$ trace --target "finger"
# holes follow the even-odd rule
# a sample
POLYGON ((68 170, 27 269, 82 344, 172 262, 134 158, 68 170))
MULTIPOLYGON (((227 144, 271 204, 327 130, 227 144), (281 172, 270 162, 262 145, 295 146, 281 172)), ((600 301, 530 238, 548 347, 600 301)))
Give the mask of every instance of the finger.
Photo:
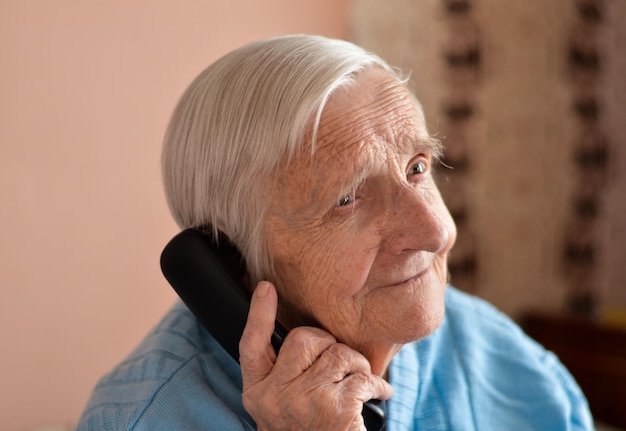
POLYGON ((261 281, 253 292, 247 321, 239 344, 240 358, 244 387, 252 386, 265 378, 273 368, 276 357, 274 350, 270 343, 277 312, 277 294, 274 286, 266 281, 261 281))
POLYGON ((393 394, 393 387, 386 381, 382 378, 373 374, 368 374, 356 373, 347 376, 339 385, 341 386, 341 392, 349 398, 355 399, 363 403, 372 399, 385 400, 390 399, 393 394))
POLYGON ((352 374, 360 374, 367 375, 371 374, 371 367, 369 362, 362 354, 343 344, 339 343, 334 343, 322 352, 317 360, 307 371, 310 381, 314 385, 321 385, 331 383, 337 383, 342 381, 348 376, 352 374))
POLYGON ((275 371, 280 374, 281 380, 288 382, 298 377, 312 366, 329 347, 336 343, 336 339, 329 333, 321 329, 313 327, 296 327, 290 331, 285 339, 281 348, 280 353, 276 361, 275 371))
POLYGON ((339 343, 335 343, 325 350, 316 362, 307 372, 309 376, 309 385, 320 386, 330 383, 336 383, 338 390, 345 397, 346 401, 352 399, 363 403, 372 399, 378 399, 383 400, 391 398, 393 394, 393 388, 385 379, 371 373, 371 366, 365 356, 346 345, 339 343))

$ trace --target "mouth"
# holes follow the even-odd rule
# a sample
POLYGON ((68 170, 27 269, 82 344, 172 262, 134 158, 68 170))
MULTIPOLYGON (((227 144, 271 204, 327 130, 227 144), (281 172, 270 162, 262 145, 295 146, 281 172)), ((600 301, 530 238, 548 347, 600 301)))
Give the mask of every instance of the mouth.
POLYGON ((427 276, 431 269, 431 267, 429 266, 424 269, 418 272, 414 275, 389 284, 382 287, 397 287, 405 285, 411 284, 427 276))

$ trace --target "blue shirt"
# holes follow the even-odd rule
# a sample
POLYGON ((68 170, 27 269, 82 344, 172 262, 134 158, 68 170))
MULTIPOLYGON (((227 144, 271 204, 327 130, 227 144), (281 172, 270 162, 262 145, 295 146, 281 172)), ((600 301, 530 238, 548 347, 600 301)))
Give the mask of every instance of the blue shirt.
MULTIPOLYGON (((483 301, 448 286, 446 293, 446 314, 442 325, 429 337, 405 346, 392 361, 388 371, 395 392, 387 407, 387 431, 415 430, 510 431, 541 430, 594 430, 587 403, 577 384, 555 356, 530 339, 508 318, 483 301)), ((241 400, 242 380, 239 366, 217 343, 184 306, 179 302, 131 355, 98 383, 81 418, 77 431, 132 430, 136 431, 183 430, 255 430, 254 422, 244 409, 241 400)))

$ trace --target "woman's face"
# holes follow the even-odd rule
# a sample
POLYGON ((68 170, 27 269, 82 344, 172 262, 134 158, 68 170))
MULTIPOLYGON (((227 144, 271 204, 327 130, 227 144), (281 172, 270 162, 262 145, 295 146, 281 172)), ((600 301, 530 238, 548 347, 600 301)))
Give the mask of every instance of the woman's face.
POLYGON ((359 75, 356 84, 334 94, 328 102, 322 115, 315 152, 302 154, 291 162, 283 175, 278 176, 265 228, 276 267, 275 281, 280 297, 279 319, 287 326, 311 324, 325 328, 339 340, 364 354, 371 361, 373 369, 384 367, 402 345, 430 334, 441 322, 444 312, 444 292, 447 276, 447 255, 455 240, 456 228, 433 180, 431 166, 436 147, 430 140, 419 112, 406 88, 380 69, 371 69, 359 75))

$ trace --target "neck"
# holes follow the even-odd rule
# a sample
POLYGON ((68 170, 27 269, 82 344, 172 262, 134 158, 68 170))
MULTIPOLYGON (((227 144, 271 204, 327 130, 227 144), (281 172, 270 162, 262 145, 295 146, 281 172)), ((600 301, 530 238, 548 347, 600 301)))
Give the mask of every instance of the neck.
POLYGON ((394 357, 402 347, 402 345, 389 345, 387 346, 376 346, 362 349, 361 353, 367 358, 370 363, 372 373, 379 376, 386 378, 388 367, 394 357))

